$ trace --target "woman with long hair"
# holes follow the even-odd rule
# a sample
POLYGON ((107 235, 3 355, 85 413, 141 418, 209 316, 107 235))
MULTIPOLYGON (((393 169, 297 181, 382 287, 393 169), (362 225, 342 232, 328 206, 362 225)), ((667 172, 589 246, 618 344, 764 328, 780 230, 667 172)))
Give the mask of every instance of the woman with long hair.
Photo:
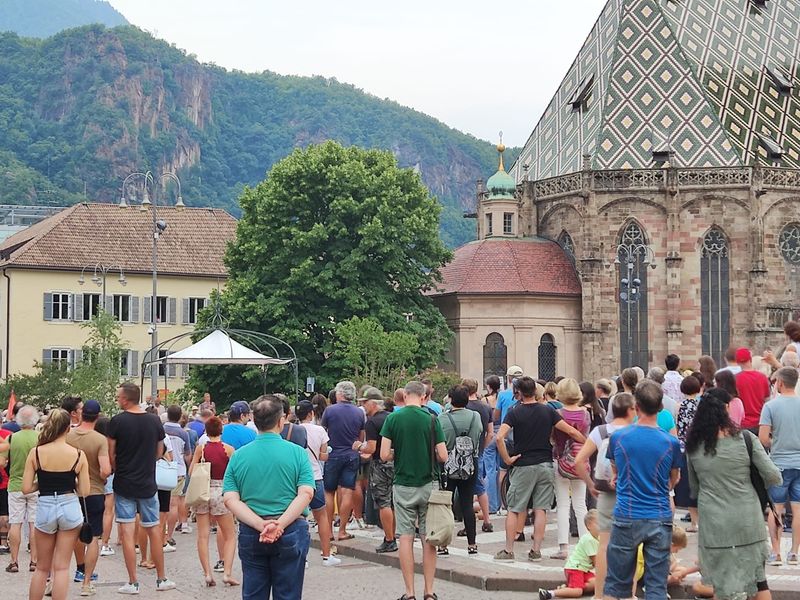
POLYGON ((717 369, 716 361, 710 356, 704 355, 699 357, 698 364, 699 362, 699 372, 702 373, 706 389, 710 389, 714 386, 715 376, 717 369))
POLYGON ((210 500, 194 506, 197 520, 197 548, 207 587, 212 587, 216 585, 210 565, 209 550, 210 516, 215 516, 219 533, 223 541, 223 552, 220 558, 224 566, 223 584, 237 587, 240 583, 231 577, 236 545, 235 527, 233 517, 222 500, 222 482, 230 458, 234 452, 233 447, 221 441, 223 424, 218 417, 211 417, 206 423, 206 435, 209 441, 196 447, 189 473, 202 460, 211 464, 210 500))
POLYGON ((53 409, 39 435, 37 445, 28 455, 23 476, 22 493, 29 494, 38 490, 39 494, 35 525, 35 541, 38 553, 36 570, 31 580, 29 594, 30 600, 41 600, 44 596, 48 576, 52 573, 52 596, 54 600, 64 600, 68 594, 70 561, 80 529, 84 521, 79 498, 87 496, 90 490, 88 466, 85 454, 66 443, 66 437, 70 429, 70 415, 64 409, 53 409))
POLYGON ((582 395, 582 400, 579 406, 584 407, 588 410, 591 417, 591 430, 605 423, 606 417, 606 412, 597 397, 595 386, 589 382, 585 381, 579 384, 582 395))
POLYGON ((759 439, 748 431, 741 431, 731 421, 727 406, 731 396, 724 389, 711 389, 705 395, 699 405, 685 444, 691 493, 697 500, 702 526, 699 533, 698 558, 702 565, 704 582, 713 586, 715 597, 721 600, 748 598, 766 600, 771 598, 766 579, 765 566, 768 555, 767 537, 763 513, 758 496, 751 482, 751 463, 756 467, 767 488, 781 482, 781 473, 767 455, 759 439), (744 436, 748 437, 753 452, 750 458, 744 436))
POLYGON ((317 393, 311 399, 311 403, 313 407, 313 424, 320 425, 322 418, 324 412, 328 405, 328 400, 324 395, 317 393))
POLYGON ((715 378, 715 386, 726 391, 731 397, 729 404, 729 415, 735 426, 740 427, 744 416, 744 407, 738 392, 735 375, 730 371, 726 369, 716 373, 715 378))

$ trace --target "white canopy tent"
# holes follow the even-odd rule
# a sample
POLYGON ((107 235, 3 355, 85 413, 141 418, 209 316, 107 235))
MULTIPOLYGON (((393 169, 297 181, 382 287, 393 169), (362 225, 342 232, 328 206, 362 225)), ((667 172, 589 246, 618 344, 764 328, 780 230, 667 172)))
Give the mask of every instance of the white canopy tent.
POLYGON ((246 347, 234 340, 224 331, 217 329, 194 344, 182 350, 171 353, 159 360, 153 361, 169 364, 210 365, 258 365, 262 366, 271 365, 286 365, 294 360, 270 357, 246 347))

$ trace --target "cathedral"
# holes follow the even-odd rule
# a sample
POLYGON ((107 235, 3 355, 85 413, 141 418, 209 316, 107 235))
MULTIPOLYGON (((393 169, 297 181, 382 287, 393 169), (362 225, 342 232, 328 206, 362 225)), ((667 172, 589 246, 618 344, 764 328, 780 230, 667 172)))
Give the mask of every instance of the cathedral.
POLYGON ((514 164, 506 172, 500 147, 499 171, 477 186, 477 241, 459 247, 432 296, 455 333, 450 355, 451 367, 467 376, 502 375, 514 363, 534 377, 571 376, 591 380, 612 375, 629 366, 662 366, 666 354, 677 353, 688 365, 704 353, 721 363, 728 346, 749 345, 756 353, 784 345, 783 323, 800 315, 800 6, 798 0, 609 0, 579 53, 514 164))

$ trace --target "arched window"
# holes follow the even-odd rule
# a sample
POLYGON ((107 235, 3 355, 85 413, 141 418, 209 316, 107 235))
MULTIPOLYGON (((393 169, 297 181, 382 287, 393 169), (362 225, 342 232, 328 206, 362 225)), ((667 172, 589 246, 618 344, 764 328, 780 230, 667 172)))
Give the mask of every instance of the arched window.
POLYGON ((649 361, 648 330, 647 264, 648 258, 648 251, 644 234, 637 222, 631 222, 623 230, 617 252, 619 265, 619 306, 621 362, 622 368, 638 366, 647 371, 649 361))
POLYGON ((539 379, 546 381, 552 381, 556 378, 557 358, 557 348, 553 336, 549 334, 545 334, 541 337, 538 349, 538 357, 539 379))
POLYGON ((790 223, 783 228, 779 236, 778 245, 781 255, 785 262, 785 268, 787 288, 792 300, 781 306, 770 307, 770 321, 769 326, 781 329, 786 321, 800 319, 800 303, 797 299, 800 295, 800 223, 790 223))
POLYGON ((484 378, 493 375, 497 375, 503 382, 505 378, 507 367, 507 348, 502 335, 495 332, 489 334, 486 339, 483 356, 484 370, 484 378))
POLYGON ((573 240, 570 235, 567 231, 562 231, 558 238, 557 242, 568 255, 574 260, 575 256, 575 249, 573 240))
POLYGON ((724 364, 724 355, 730 343, 730 297, 729 274, 729 250, 727 238, 719 228, 713 228, 704 236, 701 254, 701 272, 702 348, 703 354, 712 356, 718 364, 724 364))

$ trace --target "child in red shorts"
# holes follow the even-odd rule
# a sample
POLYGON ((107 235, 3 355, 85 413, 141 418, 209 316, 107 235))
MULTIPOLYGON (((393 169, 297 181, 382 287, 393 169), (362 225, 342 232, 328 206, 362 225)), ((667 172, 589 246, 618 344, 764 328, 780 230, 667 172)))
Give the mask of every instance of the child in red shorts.
POLYGON ((597 519, 597 511, 593 509, 586 514, 584 521, 588 532, 582 536, 565 563, 565 569, 566 585, 553 590, 539 589, 539 600, 549 600, 555 598, 578 598, 594 592, 594 577, 593 568, 599 547, 597 519))

